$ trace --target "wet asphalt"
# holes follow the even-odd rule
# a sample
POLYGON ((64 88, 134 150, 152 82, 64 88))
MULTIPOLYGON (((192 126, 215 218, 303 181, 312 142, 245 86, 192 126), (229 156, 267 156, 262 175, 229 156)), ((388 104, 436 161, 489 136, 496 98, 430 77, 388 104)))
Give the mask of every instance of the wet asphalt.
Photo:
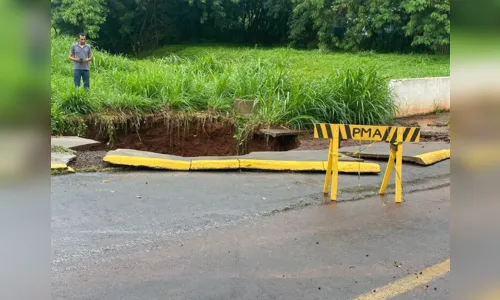
MULTIPOLYGON (((441 261, 449 257, 449 160, 427 167, 404 165, 404 203, 396 206, 393 195, 371 197, 378 191, 382 174, 366 176, 341 175, 339 181, 339 203, 332 203, 321 194, 324 175, 303 173, 221 172, 152 172, 83 173, 52 177, 53 299, 349 299, 441 261)), ((411 290, 396 299, 441 299, 449 294, 446 277, 429 283, 432 288, 411 290)), ((380 163, 383 171, 386 164, 380 163)))

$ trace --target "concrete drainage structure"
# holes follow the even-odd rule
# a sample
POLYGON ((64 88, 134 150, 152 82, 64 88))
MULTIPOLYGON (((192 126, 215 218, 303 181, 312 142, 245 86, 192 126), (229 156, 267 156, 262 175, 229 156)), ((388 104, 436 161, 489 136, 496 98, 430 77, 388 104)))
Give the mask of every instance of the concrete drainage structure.
POLYGON ((428 77, 426 78, 394 79, 390 81, 389 86, 392 90, 394 94, 395 100, 399 108, 398 114, 395 117, 403 117, 433 113, 439 110, 450 110, 450 77, 428 77))

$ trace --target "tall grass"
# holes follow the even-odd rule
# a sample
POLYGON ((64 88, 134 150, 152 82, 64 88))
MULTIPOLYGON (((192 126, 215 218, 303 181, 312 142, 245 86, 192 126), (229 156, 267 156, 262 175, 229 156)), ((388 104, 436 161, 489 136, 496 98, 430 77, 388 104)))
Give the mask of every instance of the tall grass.
POLYGON ((266 49, 250 47, 245 47, 202 45, 173 45, 160 48, 151 54, 155 57, 163 57, 173 55, 182 59, 192 59, 209 54, 217 60, 238 60, 249 61, 258 58, 270 58, 282 61, 286 61, 291 75, 295 77, 311 79, 318 76, 323 76, 337 70, 360 67, 366 67, 377 68, 381 74, 391 79, 404 78, 414 78, 436 76, 450 76, 450 55, 403 54, 383 54, 371 52, 348 53, 328 52, 322 52, 318 50, 298 50, 287 48, 278 48, 266 49))
MULTIPOLYGON (((267 125, 283 125, 295 128, 310 128, 313 122, 330 122, 364 124, 381 124, 390 120, 396 109, 387 85, 389 77, 379 67, 356 65, 333 69, 316 76, 298 76, 294 69, 294 61, 287 58, 283 49, 277 49, 275 56, 267 54, 260 57, 246 53, 240 57, 232 55, 225 57, 209 52, 203 55, 188 57, 169 55, 158 58, 138 60, 113 55, 94 49, 94 60, 91 64, 91 88, 88 93, 73 87, 72 66, 66 56, 73 40, 66 37, 52 37, 52 115, 59 122, 63 115, 82 117, 91 114, 100 114, 104 115, 117 113, 135 115, 158 113, 165 111, 177 111, 186 112, 207 111, 225 113, 232 113, 232 104, 235 99, 255 100, 256 111, 249 123, 267 125)), ((59 133, 56 125, 52 125, 53 133, 59 133)))

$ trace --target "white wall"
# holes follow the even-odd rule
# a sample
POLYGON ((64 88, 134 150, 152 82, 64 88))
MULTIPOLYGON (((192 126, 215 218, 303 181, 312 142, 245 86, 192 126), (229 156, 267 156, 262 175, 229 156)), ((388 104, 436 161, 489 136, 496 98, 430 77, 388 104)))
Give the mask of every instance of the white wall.
POLYGON ((390 81, 389 85, 392 89, 396 100, 399 107, 399 111, 396 117, 400 117, 416 115, 432 113, 438 108, 446 110, 450 110, 450 77, 430 77, 426 78, 396 79, 390 81))

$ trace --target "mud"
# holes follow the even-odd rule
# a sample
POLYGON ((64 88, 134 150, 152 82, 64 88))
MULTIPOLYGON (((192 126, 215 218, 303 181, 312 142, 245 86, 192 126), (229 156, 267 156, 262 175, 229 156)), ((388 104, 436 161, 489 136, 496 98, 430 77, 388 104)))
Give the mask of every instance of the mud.
POLYGON ((236 128, 231 122, 205 122, 198 120, 193 120, 188 122, 169 123, 161 122, 139 126, 138 130, 133 126, 128 126, 115 130, 112 141, 107 134, 95 128, 88 128, 87 137, 100 141, 102 145, 92 146, 88 150, 94 151, 107 151, 119 148, 131 149, 166 154, 188 157, 201 156, 224 156, 239 155, 259 151, 287 151, 297 148, 300 144, 297 137, 279 137, 275 138, 256 133, 242 147, 235 138, 236 128))
POLYGON ((103 161, 103 159, 108 151, 77 151, 75 159, 71 161, 68 165, 74 169, 78 171, 96 171, 103 168, 109 167, 109 165, 103 161))
MULTIPOLYGON (((297 151, 304 150, 321 150, 328 149, 330 140, 324 139, 315 139, 312 133, 307 134, 303 134, 299 136, 300 147, 293 149, 297 151)), ((363 141, 348 140, 340 142, 340 147, 346 147, 351 146, 362 145, 372 143, 369 141, 363 141)))
POLYGON ((421 134, 420 141, 425 142, 438 142, 436 141, 443 142, 448 142, 449 144, 450 140, 449 133, 447 132, 426 131, 425 131, 424 130, 421 134))
POLYGON ((396 123, 401 126, 414 126, 421 127, 422 132, 448 132, 448 123, 450 120, 451 116, 450 112, 440 112, 442 113, 425 115, 410 117, 400 118, 396 120, 396 123))

